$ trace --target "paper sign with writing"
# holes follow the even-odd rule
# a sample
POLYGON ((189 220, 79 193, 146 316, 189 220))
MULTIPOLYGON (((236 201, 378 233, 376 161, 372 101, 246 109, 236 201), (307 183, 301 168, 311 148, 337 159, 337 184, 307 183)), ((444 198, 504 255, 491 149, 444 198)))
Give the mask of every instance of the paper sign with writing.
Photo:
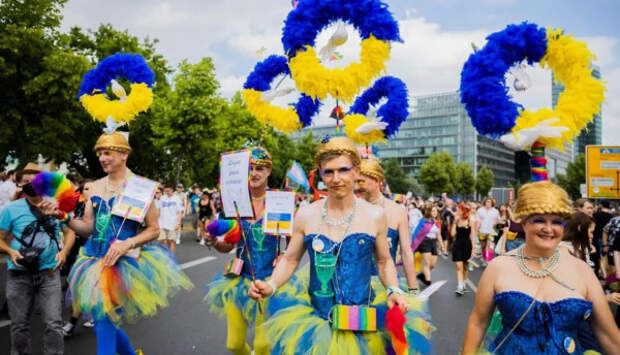
POLYGON ((278 233, 282 235, 291 235, 293 230, 293 223, 295 207, 295 193, 291 191, 286 191, 270 190, 266 192, 265 205, 265 212, 263 222, 263 228, 265 233, 274 234, 278 233))
POLYGON ((141 223, 144 219, 150 205, 153 200, 158 184, 157 182, 137 175, 131 175, 125 182, 118 196, 115 200, 111 213, 128 219, 136 221, 141 223))
POLYGON ((233 218, 237 217, 236 204, 240 218, 254 218, 254 213, 250 198, 249 187, 249 172, 251 151, 247 150, 241 150, 241 151, 222 154, 220 160, 220 188, 224 214, 226 218, 233 218))

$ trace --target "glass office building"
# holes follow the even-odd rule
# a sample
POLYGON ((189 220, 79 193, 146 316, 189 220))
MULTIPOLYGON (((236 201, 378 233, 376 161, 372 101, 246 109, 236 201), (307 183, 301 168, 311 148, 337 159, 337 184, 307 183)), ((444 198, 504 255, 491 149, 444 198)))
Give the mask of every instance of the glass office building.
MULTIPOLYGON (((466 162, 471 166, 475 173, 485 165, 494 172, 495 180, 495 187, 505 187, 512 183, 516 182, 514 166, 514 152, 501 144, 488 138, 477 134, 460 100, 458 92, 448 92, 437 94, 413 97, 410 100, 411 111, 407 121, 402 124, 397 134, 389 140, 387 144, 378 144, 378 154, 380 158, 396 158, 406 174, 417 179, 422 165, 426 162, 430 155, 435 152, 448 152, 454 157, 455 163, 466 162)), ((329 125, 308 127, 292 135, 294 140, 312 131, 315 136, 331 135, 335 134, 335 124, 329 125)))

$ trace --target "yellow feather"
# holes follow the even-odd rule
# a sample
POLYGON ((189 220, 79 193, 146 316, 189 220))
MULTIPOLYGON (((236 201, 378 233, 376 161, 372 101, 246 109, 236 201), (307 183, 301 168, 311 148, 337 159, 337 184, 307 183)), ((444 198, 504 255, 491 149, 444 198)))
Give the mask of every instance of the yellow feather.
POLYGON ((153 94, 151 89, 144 83, 135 83, 131 85, 131 92, 123 103, 119 100, 108 100, 104 94, 99 94, 91 95, 85 94, 80 97, 80 101, 88 113, 95 119, 105 123, 108 117, 111 116, 118 122, 122 121, 129 122, 139 113, 147 110, 153 101, 153 94))
POLYGON ((248 109, 258 120, 264 124, 268 124, 285 133, 290 133, 299 130, 301 126, 297 112, 290 106, 286 108, 283 108, 271 105, 269 102, 262 100, 261 96, 262 92, 251 89, 244 89, 242 93, 244 101, 248 109))
POLYGON ((356 143, 362 145, 366 145, 371 144, 377 142, 381 142, 385 143, 386 139, 383 131, 378 130, 374 130, 366 134, 358 133, 354 131, 364 123, 370 122, 366 117, 360 114, 353 114, 351 115, 346 115, 343 120, 344 124, 344 129, 347 136, 356 143))
POLYGON ((305 51, 300 50, 289 62, 290 71, 298 90, 314 98, 325 99, 328 94, 345 102, 350 103, 363 87, 369 86, 374 78, 380 75, 385 68, 385 63, 390 57, 390 47, 388 42, 376 39, 373 35, 361 42, 360 62, 351 64, 344 68, 328 69, 322 65, 315 51, 311 46, 307 46, 305 51))

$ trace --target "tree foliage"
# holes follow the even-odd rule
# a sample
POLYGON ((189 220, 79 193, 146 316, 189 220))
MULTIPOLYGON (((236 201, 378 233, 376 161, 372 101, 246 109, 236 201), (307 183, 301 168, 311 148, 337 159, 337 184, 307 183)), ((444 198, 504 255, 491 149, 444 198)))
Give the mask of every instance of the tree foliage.
POLYGON ((494 182, 494 176, 493 171, 486 167, 487 166, 483 166, 478 172, 475 185, 476 187, 476 191, 479 195, 483 197, 488 196, 489 192, 493 186, 494 182))
POLYGON ((465 162, 461 162, 456 165, 455 170, 457 191, 455 192, 465 198, 473 193, 475 189, 476 181, 472 170, 469 164, 465 162))
POLYGON ((403 170, 399 165, 397 160, 394 158, 390 158, 382 160, 381 164, 383 168, 386 179, 391 191, 394 193, 406 193, 411 190, 413 185, 413 181, 409 178, 408 178, 403 170))
POLYGON ((566 174, 557 174, 557 182, 559 186, 566 190, 569 195, 572 199, 577 199, 581 197, 580 184, 586 183, 586 179, 585 172, 586 169, 585 164, 585 154, 581 154, 576 157, 574 161, 569 163, 566 170, 566 174))
POLYGON ((433 153, 425 163, 421 167, 419 177, 420 182, 422 183, 427 193, 439 195, 444 192, 447 192, 455 187, 451 184, 452 177, 456 174, 449 165, 448 161, 452 162, 452 165, 454 165, 452 158, 449 154, 445 152, 433 153))

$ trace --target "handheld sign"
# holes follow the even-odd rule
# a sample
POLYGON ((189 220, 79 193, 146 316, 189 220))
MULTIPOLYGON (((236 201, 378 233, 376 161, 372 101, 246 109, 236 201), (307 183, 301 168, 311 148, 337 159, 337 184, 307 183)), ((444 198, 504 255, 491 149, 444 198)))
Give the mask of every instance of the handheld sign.
POLYGON ((248 150, 242 150, 237 152, 223 153, 220 158, 220 188, 224 214, 226 218, 254 218, 254 213, 250 197, 249 188, 249 173, 251 152, 248 150))
POLYGON ((263 227, 264 233, 286 235, 291 235, 293 230, 293 222, 295 207, 295 193, 291 191, 266 190, 265 207, 265 212, 263 220, 263 227))
POLYGON ((153 200, 158 183, 152 180, 133 174, 124 183, 111 211, 112 214, 120 216, 124 218, 136 221, 141 223, 144 219, 150 205, 153 200))

